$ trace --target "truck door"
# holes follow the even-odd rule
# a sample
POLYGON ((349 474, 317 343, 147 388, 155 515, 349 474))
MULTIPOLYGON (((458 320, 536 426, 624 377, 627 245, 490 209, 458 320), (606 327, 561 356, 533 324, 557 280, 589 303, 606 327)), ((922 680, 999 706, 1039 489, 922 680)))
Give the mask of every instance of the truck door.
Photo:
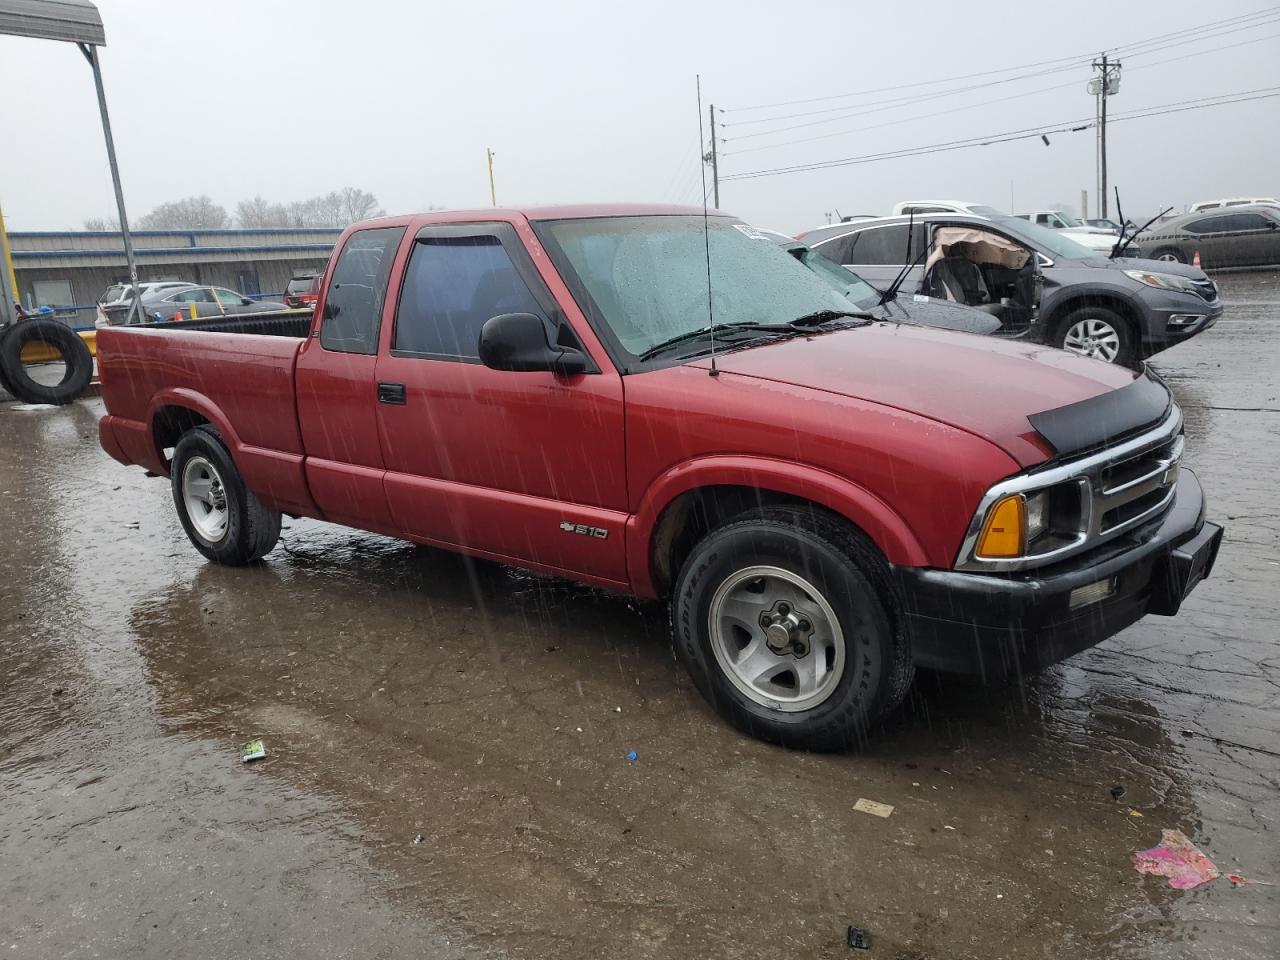
POLYGON ((300 350, 296 370, 298 413, 306 460, 307 478, 314 500, 330 521, 394 535, 398 531, 390 516, 383 486, 385 468, 378 438, 375 382, 379 334, 391 269, 405 226, 360 230, 349 235, 341 250, 319 304, 320 320, 300 350))
POLYGON ((491 316, 529 312, 541 318, 553 339, 568 322, 510 222, 427 226, 414 237, 403 273, 395 319, 377 363, 377 416, 385 464, 387 495, 395 522, 413 538, 618 584, 626 582, 624 535, 627 506, 625 481, 622 379, 607 363, 599 371, 562 377, 550 372, 512 372, 487 369, 478 358, 479 330, 491 316))

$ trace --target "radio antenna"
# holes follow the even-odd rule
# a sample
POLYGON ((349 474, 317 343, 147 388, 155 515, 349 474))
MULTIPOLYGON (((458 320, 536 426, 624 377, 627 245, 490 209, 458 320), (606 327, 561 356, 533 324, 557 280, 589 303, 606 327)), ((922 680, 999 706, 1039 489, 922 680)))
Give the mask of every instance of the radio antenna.
MULTIPOLYGON (((706 176, 706 159, 700 152, 700 158, 704 236, 704 245, 706 265, 709 327, 711 352, 709 376, 716 377, 719 372, 716 364, 715 341, 715 327, 710 260, 706 176)), ((699 134, 699 148, 703 146, 703 135, 700 74, 696 74, 697 105, 699 134)))

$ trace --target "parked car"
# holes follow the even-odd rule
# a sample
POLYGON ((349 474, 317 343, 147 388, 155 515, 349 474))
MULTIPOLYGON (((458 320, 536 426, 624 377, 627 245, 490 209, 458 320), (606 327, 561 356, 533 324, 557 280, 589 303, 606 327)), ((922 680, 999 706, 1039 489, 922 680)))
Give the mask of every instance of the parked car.
POLYGON ((1232 198, 1210 201, 1202 201, 1190 204, 1188 208, 1188 213, 1194 213, 1206 210, 1250 205, 1264 205, 1280 207, 1280 200, 1273 198, 1232 198))
MULTIPOLYGON (((1108 218, 1091 218, 1080 221, 1084 225, 1103 231, 1113 236, 1119 236, 1121 231, 1121 225, 1115 221, 1108 218)), ((1129 221, 1128 228, 1132 229, 1135 225, 1129 221)))
POLYGON ((1280 208, 1262 205, 1254 205, 1217 209, 1207 209, 1199 213, 1173 218, 1153 226, 1140 237, 1154 259, 1167 262, 1190 263, 1199 253, 1201 266, 1206 269, 1241 268, 1280 265, 1280 208))
POLYGON ((1074 218, 1062 211, 1048 210, 1036 210, 1014 213, 1012 216, 1032 222, 1042 226, 1061 231, 1069 235, 1074 234, 1091 234, 1112 233, 1111 226, 1095 227, 1074 218))
POLYGON ((894 205, 891 216, 899 216, 918 215, 936 213, 966 213, 981 216, 1004 216, 1004 213, 990 206, 967 201, 945 200, 908 200, 894 205))
POLYGON ((915 220, 911 247, 908 252, 909 219, 899 217, 854 224, 825 226, 799 235, 806 244, 881 289, 909 262, 920 261, 909 273, 902 290, 952 300, 990 312, 1001 320, 1006 335, 1019 335, 1113 363, 1131 364, 1211 328, 1223 312, 1216 286, 1199 268, 1124 257, 1114 259, 1091 251, 1061 232, 1007 216, 989 218, 957 214, 928 214, 915 220))
POLYGON ((318 298, 323 273, 315 272, 308 272, 293 276, 289 282, 283 297, 285 305, 290 308, 313 308, 318 298))
MULTIPOLYGON (((132 286, 128 283, 115 283, 108 287, 98 299, 95 321, 95 326, 101 327, 113 322, 122 323, 128 315, 133 298, 132 286)), ((153 295, 162 290, 177 289, 190 285, 188 281, 145 281, 138 284, 139 290, 145 302, 148 295, 153 295)))
POLYGON ((884 320, 914 324, 981 335, 998 334, 1002 329, 1002 322, 983 311, 957 303, 916 295, 906 299, 898 295, 888 298, 852 271, 837 265, 799 240, 776 231, 760 228, 760 232, 821 277, 857 308, 884 320))
POLYGON ((789 745, 823 750, 854 745, 906 695, 915 665, 987 675, 1033 671, 1101 641, 1147 614, 1171 615, 1212 568, 1223 530, 1209 521, 1196 475, 1181 466, 1183 415, 1159 379, 1057 351, 850 315, 847 299, 738 219, 697 208, 616 205, 400 216, 353 225, 340 237, 306 338, 114 327, 99 332, 104 448, 115 459, 169 477, 177 513, 195 549, 215 563, 247 565, 275 547, 283 513, 314 517, 645 596, 670 598, 675 652, 708 702, 746 733, 789 745))
MULTIPOLYGON (((143 294, 142 301, 143 312, 146 319, 164 321, 176 319, 187 320, 220 316, 264 313, 287 309, 283 302, 254 300, 229 289, 188 283, 175 287, 168 287, 143 294)), ((119 314, 108 313, 112 326, 125 323, 128 309, 119 314)))

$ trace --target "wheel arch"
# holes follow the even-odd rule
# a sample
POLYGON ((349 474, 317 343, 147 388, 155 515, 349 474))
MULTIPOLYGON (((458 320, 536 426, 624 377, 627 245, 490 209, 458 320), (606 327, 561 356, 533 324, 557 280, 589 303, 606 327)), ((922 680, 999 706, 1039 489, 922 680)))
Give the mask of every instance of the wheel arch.
POLYGON ((234 456, 241 445, 238 437, 226 416, 208 397, 187 388, 175 388, 159 392, 154 398, 148 416, 158 462, 168 474, 169 458, 165 451, 173 447, 184 433, 196 426, 207 424, 215 428, 234 456))
POLYGON ((807 504, 846 521, 868 538, 890 563, 914 566, 928 565, 927 552, 903 518, 878 496, 846 479, 812 467, 752 457, 717 456, 674 466, 651 484, 628 524, 628 563, 634 590, 644 596, 661 596, 670 588, 682 561, 697 540, 724 521, 755 506, 782 504, 807 504))

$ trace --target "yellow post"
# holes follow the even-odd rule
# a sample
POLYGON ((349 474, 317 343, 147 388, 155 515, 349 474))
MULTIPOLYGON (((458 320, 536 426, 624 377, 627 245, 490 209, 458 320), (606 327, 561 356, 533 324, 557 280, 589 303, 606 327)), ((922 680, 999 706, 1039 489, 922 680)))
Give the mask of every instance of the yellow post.
POLYGON ((10 245, 5 227, 2 209, 0 209, 0 254, 3 258, 3 262, 0 266, 3 270, 3 290, 8 307, 19 300, 18 292, 10 245))
POLYGON ((492 206, 496 207, 496 195, 494 179, 493 164, 493 152, 489 147, 486 150, 488 165, 488 169, 490 188, 492 206))

